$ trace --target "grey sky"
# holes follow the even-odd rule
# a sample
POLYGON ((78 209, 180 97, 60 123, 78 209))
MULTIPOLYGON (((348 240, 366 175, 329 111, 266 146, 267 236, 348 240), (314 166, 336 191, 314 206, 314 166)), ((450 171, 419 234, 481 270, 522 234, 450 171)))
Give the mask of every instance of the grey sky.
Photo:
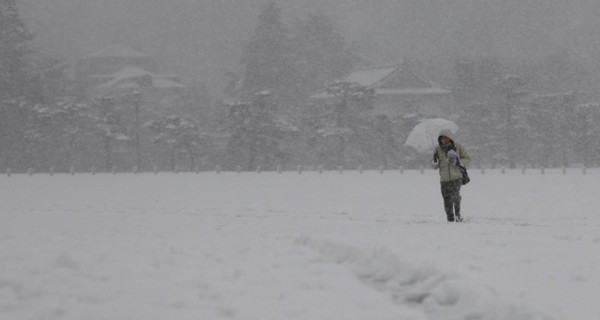
MULTIPOLYGON (((285 21, 290 23, 310 12, 323 12, 334 20, 347 40, 355 42, 361 56, 377 64, 396 63, 404 57, 445 57, 455 55, 538 56, 554 52, 573 52, 586 56, 597 55, 600 48, 600 22, 595 22, 600 14, 600 2, 593 0, 383 0, 372 1, 351 0, 275 0, 282 9, 285 21)), ((32 31, 37 33, 36 46, 54 56, 64 58, 69 62, 114 43, 131 45, 157 57, 164 72, 181 74, 185 79, 202 81, 213 87, 226 71, 236 71, 245 44, 252 35, 258 15, 268 0, 179 0, 175 1, 153 0, 20 0, 21 14, 32 31)))

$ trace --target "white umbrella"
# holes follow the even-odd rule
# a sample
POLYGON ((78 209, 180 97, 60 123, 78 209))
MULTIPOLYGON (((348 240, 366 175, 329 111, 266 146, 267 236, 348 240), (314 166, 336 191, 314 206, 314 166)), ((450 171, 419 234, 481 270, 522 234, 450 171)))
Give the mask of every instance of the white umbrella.
POLYGON ((430 152, 438 143, 437 139, 441 130, 448 129, 455 133, 459 128, 454 122, 440 118, 436 118, 432 119, 428 119, 424 120, 413 128, 405 143, 406 146, 410 146, 416 149, 420 152, 430 152))

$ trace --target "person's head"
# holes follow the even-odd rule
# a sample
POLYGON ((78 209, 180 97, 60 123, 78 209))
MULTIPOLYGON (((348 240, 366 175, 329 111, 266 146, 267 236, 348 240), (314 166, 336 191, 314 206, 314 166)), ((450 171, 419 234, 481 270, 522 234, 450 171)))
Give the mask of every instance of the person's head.
POLYGON ((442 145, 449 145, 451 143, 451 139, 449 137, 445 136, 441 136, 440 135, 439 140, 442 145))
POLYGON ((452 131, 448 129, 445 129, 441 130, 438 136, 438 142, 440 146, 449 146, 454 145, 454 135, 452 131))

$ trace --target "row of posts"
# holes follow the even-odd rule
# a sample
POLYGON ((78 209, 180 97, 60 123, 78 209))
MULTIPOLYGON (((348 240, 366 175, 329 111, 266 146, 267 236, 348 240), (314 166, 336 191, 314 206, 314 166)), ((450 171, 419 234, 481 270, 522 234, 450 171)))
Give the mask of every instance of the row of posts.
MULTIPOLYGON (((316 167, 316 171, 321 175, 324 171, 324 167, 320 165, 316 167)), ((301 175, 305 169, 303 166, 298 166, 296 171, 301 175)), ((131 172, 135 174, 140 173, 138 167, 134 166, 131 172)), ((340 175, 344 172, 344 168, 342 166, 338 166, 337 171, 340 175)), ((74 167, 70 167, 69 172, 70 175, 75 175, 76 171, 74 167)), ((97 172, 96 167, 92 166, 90 173, 94 176, 97 172)), ((31 177, 34 173, 33 168, 27 169, 27 174, 31 177)), ((153 166, 153 174, 159 174, 158 166, 153 166)), ((241 173, 243 171, 241 166, 237 166, 234 172, 241 173)), ((222 172, 221 166, 216 166, 215 171, 217 174, 222 172)), ((113 167, 111 170, 112 175, 118 173, 117 167, 113 167)), ((182 170, 177 166, 176 165, 173 172, 177 174, 182 170)), ((276 168, 277 173, 281 174, 283 170, 281 165, 276 168)), ((382 174, 387 170, 382 166, 378 169, 380 174, 382 174)), ((259 173, 263 172, 261 166, 257 166, 255 171, 259 173)), ((9 178, 12 174, 11 169, 7 169, 6 174, 9 178)), ((546 168, 541 167, 539 172, 543 175, 546 171, 546 168)), ((359 166, 358 170, 361 175, 364 171, 363 166, 359 166)), ((420 174, 424 174, 425 170, 422 165, 419 169, 420 174)), ((398 170, 400 174, 404 174, 404 170, 401 165, 398 170)), ((527 170, 524 166, 521 170, 521 174, 525 175, 527 170)), ((564 166, 562 169, 562 174, 566 174, 568 169, 564 166)), ((51 176, 55 173, 53 168, 50 168, 49 173, 51 176)), ((586 174, 588 169, 584 167, 582 169, 582 174, 586 174)), ((197 175, 200 171, 200 168, 196 167, 194 171, 197 175)), ((485 174, 485 167, 480 169, 481 174, 485 174)), ((501 173, 505 174, 507 169, 501 168, 501 173)))
MULTIPOLYGON (((305 170, 303 166, 297 166, 297 173, 302 174, 305 170)), ((139 169, 135 165, 130 172, 136 174, 140 173, 139 169)), ((70 167, 69 172, 70 175, 75 175, 76 171, 74 167, 70 167)), ((33 168, 29 168, 26 173, 31 176, 35 173, 33 168)), ((94 176, 97 172, 96 168, 92 165, 90 172, 94 176)), ((237 165, 235 172, 239 173, 243 172, 242 167, 237 165)), ((264 172, 261 166, 257 166, 255 171, 258 173, 264 172)), ((216 166, 215 171, 217 174, 222 172, 221 166, 216 166)), ((113 167, 110 172, 114 174, 120 173, 119 172, 116 167, 113 167)), ((316 170, 321 174, 324 170, 322 166, 317 166, 316 170)), ((154 175, 159 173, 158 167, 154 165, 153 171, 154 175)), ((177 166, 176 165, 173 172, 177 174, 182 170, 177 166)), ((282 166, 278 166, 276 169, 277 172, 281 174, 283 170, 282 166)), ((12 171, 9 167, 6 171, 7 176, 12 176, 12 171)), ((341 175, 344 171, 343 167, 339 166, 337 170, 341 175)), ((50 168, 49 173, 52 176, 55 172, 54 168, 50 168)), ((379 171, 382 175, 385 171, 384 167, 380 167, 379 171)), ((199 173, 201 171, 199 167, 196 167, 194 171, 195 173, 199 173)), ((362 166, 360 166, 358 171, 362 174, 364 171, 362 166)), ((399 169, 400 173, 403 174, 404 170, 402 166, 399 169)), ((421 173, 424 173, 424 169, 420 168, 421 173)))

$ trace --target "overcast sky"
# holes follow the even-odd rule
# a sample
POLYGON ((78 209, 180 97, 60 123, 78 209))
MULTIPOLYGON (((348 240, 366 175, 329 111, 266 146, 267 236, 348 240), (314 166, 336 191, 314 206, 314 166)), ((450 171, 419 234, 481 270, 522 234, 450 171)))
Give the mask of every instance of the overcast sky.
MULTIPOLYGON (((304 17, 309 12, 323 12, 334 20, 347 40, 356 43, 361 56, 376 64, 398 63, 404 57, 438 57, 459 55, 538 56, 553 52, 574 52, 584 55, 598 54, 600 46, 600 0, 444 0, 279 0, 275 1, 282 9, 285 22, 304 17)), ((184 79, 204 81, 212 88, 226 71, 236 71, 244 46, 252 35, 260 13, 269 0, 180 0, 174 1, 152 0, 20 0, 21 14, 31 30, 37 33, 36 46, 55 57, 65 58, 69 63, 113 43, 129 44, 155 56, 159 61, 162 73, 180 73, 184 79)))

